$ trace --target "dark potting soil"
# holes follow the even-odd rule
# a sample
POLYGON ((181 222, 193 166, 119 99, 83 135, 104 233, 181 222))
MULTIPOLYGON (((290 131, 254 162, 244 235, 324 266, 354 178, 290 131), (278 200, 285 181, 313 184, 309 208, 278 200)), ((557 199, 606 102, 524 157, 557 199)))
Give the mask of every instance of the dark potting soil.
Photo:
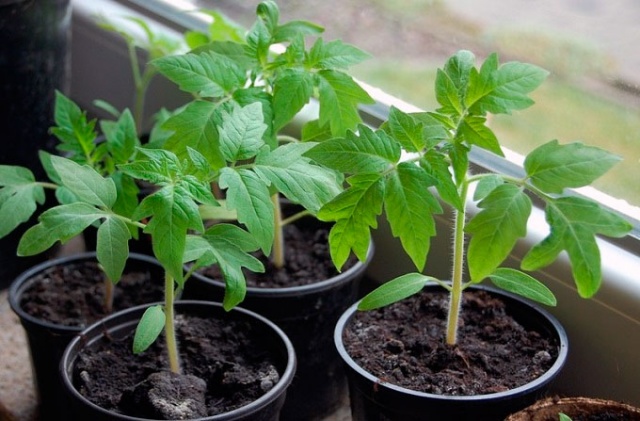
POLYGON ((264 342, 259 339, 260 332, 247 322, 237 321, 223 321, 213 318, 176 315, 176 332, 181 354, 182 376, 167 373, 168 363, 163 340, 158 340, 146 351, 138 355, 132 353, 132 337, 110 341, 100 341, 96 346, 85 350, 79 355, 74 371, 74 382, 81 393, 99 406, 118 413, 155 419, 184 419, 215 415, 243 406, 265 394, 278 382, 280 377, 271 356, 264 348, 264 342), (187 406, 193 407, 178 416, 174 411, 187 406), (167 367, 167 371, 159 371, 159 367, 167 367))
MULTIPOLYGON (((329 229, 325 227, 302 227, 292 224, 284 226, 285 262, 285 267, 278 268, 261 252, 254 254, 263 264, 265 268, 265 273, 256 273, 244 270, 247 286, 263 288, 281 288, 306 285, 329 279, 339 274, 331 259, 328 241, 329 229)), ((219 267, 215 265, 199 270, 202 274, 212 279, 222 279, 219 267)), ((342 272, 353 266, 357 260, 351 257, 342 269, 342 272)))
POLYGON ((508 390, 533 380, 549 369, 557 357, 557 346, 555 338, 545 338, 539 333, 526 330, 506 313, 504 302, 483 291, 465 291, 463 300, 457 345, 452 347, 445 344, 445 328, 449 298, 445 290, 423 293, 381 309, 357 313, 345 330, 344 339, 346 350, 359 365, 382 380, 406 388, 427 393, 462 396, 494 393, 508 390))
MULTIPOLYGON (((20 305, 27 313, 37 318, 57 324, 68 326, 84 327, 108 315, 104 305, 104 274, 99 268, 97 263, 92 261, 80 262, 54 266, 38 275, 32 286, 25 291, 21 299, 20 305)), ((136 305, 159 301, 163 300, 163 279, 154 277, 146 271, 124 273, 122 278, 114 288, 114 300, 113 305, 114 311, 128 308, 136 305)))

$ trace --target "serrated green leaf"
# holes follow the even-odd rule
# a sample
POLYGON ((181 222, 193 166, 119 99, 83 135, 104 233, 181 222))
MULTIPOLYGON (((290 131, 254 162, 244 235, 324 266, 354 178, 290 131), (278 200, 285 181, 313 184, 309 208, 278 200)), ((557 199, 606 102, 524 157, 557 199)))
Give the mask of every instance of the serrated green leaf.
POLYGON ((35 182, 35 178, 32 172, 26 168, 15 166, 0 165, 0 196, 0 233, 0 238, 4 237, 22 223, 28 221, 37 209, 37 204, 43 204, 45 200, 44 188, 35 182))
POLYGON ((381 172, 396 164, 401 159, 401 145, 384 132, 379 130, 375 132, 366 126, 359 126, 359 135, 349 131, 345 138, 337 138, 322 142, 309 151, 306 155, 321 164, 345 173, 354 173, 381 172))
POLYGON ((272 151, 265 150, 258 155, 255 165, 255 171, 262 179, 271 184, 281 193, 294 203, 300 204, 306 209, 315 214, 323 205, 337 195, 341 190, 341 186, 338 181, 335 172, 326 168, 313 164, 310 160, 302 155, 315 145, 308 143, 290 143, 279 147, 272 151))
POLYGON ((279 130, 291 121, 295 116, 309 101, 313 94, 314 82, 312 74, 303 70, 295 69, 287 69, 278 75, 274 85, 273 107, 276 112, 274 120, 274 130, 279 130))
POLYGON ((277 5, 274 1, 267 0, 260 2, 256 9, 256 15, 264 24, 269 33, 273 34, 276 29, 278 25, 279 17, 279 9, 277 5))
POLYGON ((331 256, 336 267, 341 268, 347 260, 352 250, 361 261, 365 262, 370 242, 370 228, 377 228, 377 216, 382 213, 385 186, 383 176, 379 174, 363 174, 353 176, 348 179, 350 187, 321 208, 317 216, 322 221, 336 221, 330 232, 329 239, 331 256))
POLYGON ((486 126, 486 118, 475 116, 466 116, 463 120, 459 127, 459 132, 464 138, 469 145, 474 145, 492 152, 499 156, 504 156, 498 140, 496 136, 490 128, 486 126))
POLYGON ((218 130, 220 141, 220 149, 225 159, 230 162, 235 162, 248 159, 254 157, 258 151, 264 144, 262 138, 263 134, 267 127, 262 120, 263 116, 260 102, 257 102, 244 107, 234 106, 230 113, 222 112, 222 123, 218 130))
POLYGON ((239 245, 233 242, 238 238, 238 231, 232 231, 227 227, 221 229, 214 226, 204 234, 203 238, 211 245, 211 252, 220 268, 225 282, 225 295, 223 301, 223 307, 228 311, 243 301, 246 293, 246 283, 242 268, 245 267, 254 272, 264 272, 264 268, 262 264, 259 260, 242 249, 239 245))
POLYGON ((233 97, 236 102, 242 107, 258 102, 262 104, 263 122, 267 126, 263 136, 264 141, 273 149, 277 146, 276 130, 274 128, 274 109, 271 94, 264 92, 263 88, 259 87, 255 87, 251 88, 241 89, 235 91, 233 97))
POLYGON ((473 201, 479 201, 485 198, 492 191, 497 187, 505 183, 501 176, 497 175, 487 175, 480 180, 477 184, 474 193, 473 201))
POLYGON ((88 166, 82 166, 68 159, 57 156, 51 156, 51 162, 63 185, 75 194, 79 200, 97 206, 111 207, 115 203, 117 196, 116 188, 112 179, 104 178, 92 168, 88 166))
MULTIPOLYGON (((534 103, 532 99, 528 97, 528 94, 536 89, 546 79, 548 72, 541 68, 531 64, 516 62, 511 62, 501 65, 491 76, 491 82, 485 88, 486 95, 480 97, 473 103, 468 103, 467 106, 473 111, 477 113, 509 114, 514 110, 519 110, 524 109, 530 106, 534 103)), ((479 96, 478 92, 474 92, 474 96, 479 96)))
POLYGON ((303 125, 301 135, 301 142, 318 142, 325 141, 329 139, 333 138, 330 129, 328 125, 324 126, 320 126, 318 119, 309 121, 303 125))
POLYGON ((555 306, 557 301, 552 291, 539 281, 532 277, 524 273, 514 269, 508 268, 498 268, 489 276, 494 285, 502 289, 519 295, 548 306, 555 306))
POLYGON ((178 85, 181 90, 204 97, 218 98, 230 93, 244 85, 245 77, 245 71, 236 63, 226 56, 210 51, 205 51, 198 54, 192 53, 162 57, 151 62, 160 73, 178 85))
POLYGON ((248 55, 254 60, 259 63, 263 63, 267 62, 270 47, 272 43, 272 32, 270 31, 262 20, 257 20, 247 34, 246 38, 248 55))
POLYGON ((186 175, 182 177, 176 187, 182 190, 179 191, 189 196, 196 201, 203 204, 213 205, 217 205, 217 201, 213 195, 210 184, 199 180, 195 177, 190 175, 186 175))
POLYGON ((361 120, 358 111, 358 104, 369 104, 374 102, 367 92, 348 75, 342 72, 334 70, 322 70, 317 73, 319 94, 320 109, 319 120, 322 126, 328 124, 333 134, 337 136, 342 136, 349 130, 353 130, 361 120))
POLYGON ((161 305, 155 305, 146 309, 137 325, 133 342, 133 354, 139 354, 145 351, 153 344, 160 335, 165 326, 166 318, 161 305))
POLYGON ((214 169, 218 169, 224 166, 225 162, 220 150, 219 135, 216 127, 222 123, 220 113, 221 109, 217 104, 207 101, 198 100, 190 103, 180 112, 170 117, 162 126, 166 130, 173 131, 172 135, 166 140, 165 147, 183 160, 188 156, 187 148, 190 147, 203 155, 214 169))
POLYGON ((429 249, 431 237, 436 234, 435 224, 433 214, 442 213, 442 209, 435 197, 429 192, 428 188, 431 184, 431 179, 424 170, 412 163, 401 163, 395 171, 387 177, 384 197, 385 211, 394 237, 400 238, 403 248, 412 260, 417 269, 423 271, 429 249))
POLYGON ((107 216, 104 212, 87 203, 77 202, 72 204, 56 206, 42 213, 39 218, 39 223, 28 229, 23 235, 18 246, 18 255, 25 256, 38 254, 50 248, 55 242, 59 241, 63 243, 74 237, 96 221, 107 216))
POLYGON ((447 157, 437 150, 431 149, 424 154, 422 159, 419 161, 420 167, 424 169, 431 178, 431 184, 435 184, 437 190, 442 200, 454 207, 455 209, 462 210, 464 205, 453 179, 447 157))
POLYGON ((46 174, 50 181, 58 185, 63 184, 59 176, 55 170, 51 161, 52 154, 49 153, 41 149, 38 153, 39 159, 44 170, 46 174))
POLYGON ((95 120, 88 120, 85 113, 70 99, 60 92, 56 90, 56 99, 54 113, 54 118, 56 125, 50 130, 61 142, 57 147, 58 151, 71 152, 71 158, 81 163, 87 163, 90 156, 95 147, 95 140, 97 136, 95 129, 95 120))
POLYGON ((601 269, 600 254, 595 235, 600 234, 615 237, 623 236, 631 230, 632 225, 622 217, 601 207, 595 202, 577 197, 565 197, 547 201, 546 218, 551 228, 550 234, 540 243, 533 247, 523 260, 521 265, 524 270, 535 270, 548 264, 563 250, 567 251, 571 263, 573 276, 580 295, 586 298, 593 296, 599 288, 601 283, 601 269))
POLYGON ((358 310, 364 311, 371 310, 386 306, 407 298, 421 291, 424 287, 432 278, 419 273, 409 273, 386 282, 365 296, 358 304, 358 310))
POLYGON ((128 162, 134 154, 137 146, 139 146, 139 140, 137 136, 135 122, 130 111, 127 108, 120 116, 117 122, 111 125, 105 124, 109 122, 102 122, 103 133, 105 134, 107 147, 116 164, 120 164, 128 162))
POLYGON ((443 70, 449 77, 457 89, 459 98, 464 99, 464 94, 467 90, 470 79, 470 73, 475 63, 475 57, 473 53, 467 50, 460 50, 449 58, 445 64, 443 70))
POLYGON ((467 223, 465 231, 471 234, 467 257, 472 282, 480 282, 492 273, 504 260, 510 253, 518 239, 526 234, 527 223, 532 207, 531 199, 518 187, 510 184, 505 184, 495 188, 490 194, 481 201, 478 205, 482 210, 467 223))
POLYGON ((128 241, 131 237, 129 229, 125 223, 121 220, 116 218, 107 218, 98 229, 96 251, 98 260, 105 273, 111 282, 116 283, 120 280, 125 267, 129 252, 128 241))
POLYGON ((246 226, 249 232, 253 234, 265 254, 269 256, 273 242, 275 229, 274 210, 269 191, 264 181, 254 172, 244 169, 234 170, 230 168, 222 168, 219 183, 221 188, 226 189, 227 201, 228 208, 237 210, 238 221, 246 226))
POLYGON ((548 193, 560 193, 566 188, 575 188, 588 185, 608 171, 612 166, 619 162, 621 158, 600 148, 585 145, 580 142, 560 145, 555 139, 535 149, 525 158, 524 167, 527 175, 535 186, 548 193))
POLYGON ((190 197, 180 194, 180 190, 171 185, 167 185, 143 200, 133 217, 135 219, 141 219, 147 217, 151 217, 144 231, 152 235, 152 246, 154 254, 171 277, 175 279, 180 287, 183 283, 183 274, 182 263, 185 246, 187 231, 191 229, 202 232, 204 230, 197 206, 190 197))
POLYGON ((459 96, 459 92, 457 87, 448 75, 442 70, 438 68, 436 76, 436 83, 435 88, 437 101, 441 106, 438 110, 438 112, 449 115, 453 115, 458 116, 463 114, 463 105, 459 96))
POLYGON ((212 17, 213 21, 209 26, 209 37, 210 41, 233 41, 239 43, 244 42, 244 36, 245 28, 237 24, 232 20, 220 12, 213 10, 202 10, 200 11, 212 17))
POLYGON ((318 38, 310 50, 307 65, 319 69, 346 69, 351 66, 358 64, 370 58, 369 54, 350 44, 345 43, 340 40, 337 40, 326 43, 322 38, 318 38))
POLYGON ((401 111, 394 107, 391 107, 388 119, 388 126, 390 135, 400 143, 407 152, 416 152, 421 151, 427 146, 423 136, 424 132, 424 127, 422 123, 416 120, 408 114, 401 111))

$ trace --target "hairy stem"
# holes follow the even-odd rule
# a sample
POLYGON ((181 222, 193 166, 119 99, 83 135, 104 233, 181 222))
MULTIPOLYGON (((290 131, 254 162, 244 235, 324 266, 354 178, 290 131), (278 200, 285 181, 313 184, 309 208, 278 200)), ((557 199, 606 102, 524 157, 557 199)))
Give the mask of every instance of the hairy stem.
MULTIPOLYGON (((454 210, 455 219, 454 232, 453 257, 453 262, 452 285, 450 293, 450 302, 447 322, 446 343, 454 346, 457 342, 457 335, 459 320, 463 288, 463 275, 464 253, 465 242, 464 231, 466 216, 466 210, 463 205, 462 211, 454 210)), ((466 203, 468 184, 463 181, 461 189, 461 194, 462 204, 466 203)))
POLYGON ((165 338, 169 361, 170 370, 175 373, 180 373, 180 367, 174 321, 174 278, 165 272, 165 338))
POLYGON ((276 268, 280 268, 284 267, 285 262, 283 225, 281 208, 278 194, 274 194, 272 197, 272 201, 274 208, 274 220, 275 224, 274 241, 272 251, 272 261, 276 268))

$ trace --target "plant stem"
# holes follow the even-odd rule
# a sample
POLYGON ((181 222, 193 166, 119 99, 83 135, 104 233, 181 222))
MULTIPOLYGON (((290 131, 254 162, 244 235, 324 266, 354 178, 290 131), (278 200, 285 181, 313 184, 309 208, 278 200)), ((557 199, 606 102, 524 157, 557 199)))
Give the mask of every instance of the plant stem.
POLYGON ((175 332, 174 317, 174 278, 165 272, 165 338, 169 361, 170 370, 174 373, 180 373, 180 367, 177 344, 175 332))
POLYGON ((285 262, 283 225, 282 220, 282 212, 280 204, 279 195, 275 194, 271 197, 274 208, 274 239, 272 253, 272 261, 276 268, 280 268, 284 267, 285 262))
POLYGON ((465 242, 464 229, 466 217, 466 208, 464 207, 467 199, 468 185, 466 181, 463 180, 460 193, 463 205, 462 210, 454 210, 455 221, 454 230, 453 259, 452 287, 450 293, 450 302, 447 322, 446 343, 452 346, 457 343, 457 335, 463 287, 462 277, 463 277, 464 252, 465 242))
POLYGON ((112 281, 105 275, 104 285, 105 283, 105 291, 104 304, 105 310, 109 315, 113 309, 114 289, 114 285, 112 281))

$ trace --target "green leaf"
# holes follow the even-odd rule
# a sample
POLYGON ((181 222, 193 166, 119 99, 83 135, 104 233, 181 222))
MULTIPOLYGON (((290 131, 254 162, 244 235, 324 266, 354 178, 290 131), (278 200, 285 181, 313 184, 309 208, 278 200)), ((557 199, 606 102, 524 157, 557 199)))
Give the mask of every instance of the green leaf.
POLYGON ((614 165, 619 162, 621 158, 597 147, 587 146, 580 142, 576 142, 560 146, 557 141, 553 140, 537 148, 526 156, 524 165, 527 175, 535 186, 548 193, 560 193, 566 188, 575 188, 588 185, 605 173, 614 165))
POLYGON ((435 88, 437 101, 442 106, 438 110, 438 112, 449 115, 461 116, 463 112, 463 105, 459 96, 458 88, 447 74, 442 70, 438 68, 436 76, 436 83, 435 88))
POLYGON ((163 124, 163 128, 174 132, 164 144, 167 149, 174 152, 180 159, 184 159, 188 156, 187 148, 192 148, 203 155, 214 169, 218 169, 224 166, 225 162, 220 149, 220 144, 217 126, 222 123, 219 106, 213 102, 197 100, 188 104, 184 110, 172 116, 163 124))
POLYGON ((22 223, 28 221, 37 209, 37 204, 43 204, 45 200, 44 188, 36 183, 33 173, 27 168, 15 166, 0 165, 0 205, 0 238, 4 237, 22 223))
POLYGON ((431 184, 435 184, 437 190, 442 200, 459 210, 463 209, 464 205, 452 176, 447 157, 437 150, 431 149, 424 154, 423 158, 419 161, 420 167, 424 169, 431 177, 431 184))
POLYGON ((504 184, 504 180, 501 176, 496 174, 497 175, 488 175, 484 177, 477 183, 473 199, 474 201, 478 201, 484 199, 492 191, 500 185, 504 184))
POLYGON ((115 184, 112 179, 104 178, 89 166, 82 166, 68 159, 56 156, 51 156, 51 162, 63 185, 74 193, 80 201, 97 206, 110 207, 115 203, 117 196, 115 184))
POLYGON ((259 3, 256 10, 256 15, 263 23, 266 28, 270 34, 274 33, 278 26, 279 16, 279 9, 277 5, 274 1, 267 0, 259 3))
POLYGON ((298 37, 309 35, 320 35, 324 30, 324 28, 314 23, 300 20, 294 20, 278 26, 272 33, 272 43, 278 43, 292 41, 298 37))
POLYGON ((389 134, 398 141, 407 152, 416 152, 421 151, 427 146, 423 136, 424 128, 423 124, 419 121, 415 120, 412 116, 401 111, 394 107, 391 107, 388 119, 389 134))
POLYGON ((589 200, 576 197, 566 197, 547 201, 546 219, 550 226, 551 232, 542 242, 534 246, 522 261, 521 266, 524 270, 536 270, 547 265, 553 261, 562 250, 567 250, 571 264, 573 276, 580 295, 586 298, 593 296, 599 288, 601 283, 601 267, 600 254, 595 235, 600 234, 613 237, 622 237, 631 230, 632 225, 622 217, 601 207, 596 203, 589 200))
POLYGON ((129 229, 125 223, 121 220, 116 218, 107 218, 98 229, 96 250, 97 258, 110 281, 117 283, 120 279, 125 267, 129 252, 128 241, 131 237, 129 229))
POLYGON ((147 217, 151 217, 144 231, 151 234, 154 254, 171 277, 173 277, 181 287, 183 282, 183 273, 182 264, 187 232, 190 229, 202 232, 204 230, 197 206, 190 197, 183 194, 172 185, 168 185, 144 199, 134 215, 135 220, 147 217))
MULTIPOLYGON (((489 76, 492 79, 486 84, 485 88, 486 94, 473 102, 466 105, 475 113, 509 114, 514 110, 524 109, 530 106, 534 103, 528 96, 528 94, 538 88, 548 75, 547 71, 531 64, 516 62, 510 62, 504 64, 489 76)), ((477 97, 478 92, 474 92, 477 97)))
POLYGON ((232 20, 220 12, 213 10, 200 10, 204 13, 212 17, 213 21, 209 26, 209 39, 212 41, 233 41, 239 43, 244 42, 244 36, 245 28, 237 24, 232 20))
POLYGON ((247 34, 246 38, 248 55, 259 63, 263 63, 267 62, 270 47, 272 43, 272 32, 270 31, 262 20, 257 20, 247 34))
POLYGON ((290 143, 279 147, 272 151, 264 150, 258 155, 255 164, 255 171, 262 179, 271 184, 281 193, 294 203, 299 203, 306 209, 315 214, 323 205, 337 195, 341 190, 341 186, 337 180, 335 172, 326 168, 313 164, 310 160, 302 155, 315 145, 308 143, 290 143))
POLYGON ((219 183, 221 188, 226 189, 227 201, 228 208, 237 211, 239 222, 245 224, 249 232, 253 234, 265 254, 269 256, 272 246, 275 232, 274 211, 269 190, 263 180, 254 172, 244 169, 234 170, 230 168, 222 168, 219 183))
POLYGON ((383 284, 365 296, 358 304, 358 310, 362 311, 375 309, 389 305, 416 294, 422 290, 427 283, 434 279, 419 273, 409 273, 396 278, 383 284))
MULTIPOLYGON (((204 233, 204 239, 210 244, 211 248, 210 252, 214 255, 216 261, 219 266, 224 278, 225 284, 225 294, 223 302, 223 306, 227 311, 233 308, 243 300, 246 292, 246 283, 242 268, 245 267, 253 272, 264 272, 264 268, 261 262, 256 258, 245 251, 239 244, 235 243, 239 235, 239 231, 232 231, 228 225, 222 227, 215 225, 204 233)), ((244 246, 247 246, 249 241, 244 234, 244 246)))
POLYGON ((321 164, 345 173, 355 173, 382 172, 398 162, 401 156, 401 147, 394 139, 381 130, 374 131, 367 127, 361 125, 357 135, 352 132, 348 132, 345 138, 337 138, 322 142, 309 151, 306 155, 321 164))
POLYGON ((235 91, 233 97, 236 102, 243 107, 258 102, 262 104, 263 122, 267 126, 263 136, 264 141, 272 148, 276 148, 277 144, 276 132, 274 129, 274 108, 272 102, 272 95, 264 91, 262 87, 254 87, 250 88, 240 89, 235 91))
POLYGON ((317 141, 323 141, 333 138, 332 134, 328 125, 324 126, 320 126, 318 119, 306 122, 302 128, 301 141, 306 142, 317 141))
POLYGON ((56 125, 50 130, 61 142, 57 147, 58 151, 71 152, 71 158, 81 163, 87 163, 88 159, 95 147, 95 140, 97 135, 95 131, 95 120, 88 120, 85 113, 71 100, 59 91, 56 91, 56 99, 54 113, 54 118, 56 125))
POLYGON ((370 55, 356 47, 338 40, 325 43, 322 38, 318 38, 309 52, 308 65, 314 68, 321 69, 346 69, 351 66, 358 64, 370 58, 370 55))
POLYGON ((337 136, 341 136, 361 122, 361 119, 358 113, 358 104, 369 104, 374 102, 367 92, 361 87, 347 74, 336 70, 322 70, 317 73, 319 94, 320 108, 319 121, 322 126, 329 124, 333 134, 337 136))
POLYGON ((317 216, 322 221, 336 221, 330 232, 329 239, 331 256, 336 267, 341 268, 347 260, 352 249, 360 261, 365 261, 370 243, 370 228, 377 228, 377 216, 381 214, 384 196, 384 190, 385 186, 383 176, 379 174, 363 174, 353 176, 348 179, 350 187, 320 209, 317 216))
POLYGON ((48 249, 57 241, 64 243, 77 235, 96 221, 107 216, 104 212, 86 203, 77 202, 70 204, 56 206, 42 213, 39 218, 39 223, 28 229, 23 235, 18 246, 18 255, 25 256, 38 254, 48 249))
POLYGON ((102 121, 102 128, 105 135, 108 149, 116 164, 120 164, 128 162, 134 154, 137 146, 139 146, 139 141, 137 136, 135 122, 130 111, 127 108, 120 116, 117 122, 110 124, 111 122, 102 121))
POLYGON ((504 156, 498 140, 496 136, 490 128, 486 126, 486 117, 468 116, 464 118, 462 123, 459 128, 459 133, 462 135, 469 145, 475 145, 479 147, 490 151, 500 156, 504 156))
POLYGON ((302 70, 296 69, 288 69, 279 74, 275 82, 274 86, 273 107, 276 112, 274 122, 274 130, 279 130, 291 121, 294 117, 309 101, 313 94, 314 82, 312 74, 302 70))
POLYGON ((161 305, 155 305, 146 309, 136 328, 133 343, 133 354, 140 354, 149 348, 156 340, 160 335, 165 326, 166 318, 161 305))
POLYGON ((223 112, 221 117, 222 123, 218 130, 221 144, 220 145, 221 152, 226 160, 231 162, 235 162, 248 159, 254 157, 258 151, 264 144, 262 138, 263 134, 267 127, 263 122, 263 116, 260 102, 257 102, 244 107, 234 106, 231 113, 223 112))
POLYGON ((400 238, 403 247, 412 260, 417 269, 423 271, 429 249, 431 237, 436 234, 435 223, 432 214, 441 213, 442 209, 436 199, 427 189, 431 184, 431 179, 422 169, 412 163, 403 163, 398 166, 397 170, 387 178, 384 201, 387 218, 390 224, 393 236, 400 238))
POLYGON ((528 196, 519 187, 509 184, 504 184, 496 188, 477 205, 483 210, 467 223, 465 231, 472 235, 469 245, 467 258, 472 282, 479 282, 491 274, 504 260, 510 253, 518 239, 526 234, 527 222, 531 212, 532 204, 528 196))
POLYGON ((219 98, 243 86, 245 79, 245 71, 236 63, 226 56, 210 51, 205 51, 198 54, 192 53, 162 57, 151 62, 160 73, 177 84, 181 90, 203 97, 219 98))
POLYGON ((544 284, 532 277, 524 273, 514 269, 508 268, 498 268, 489 276, 494 285, 502 289, 522 296, 548 306, 555 306, 557 303, 555 296, 544 284))

